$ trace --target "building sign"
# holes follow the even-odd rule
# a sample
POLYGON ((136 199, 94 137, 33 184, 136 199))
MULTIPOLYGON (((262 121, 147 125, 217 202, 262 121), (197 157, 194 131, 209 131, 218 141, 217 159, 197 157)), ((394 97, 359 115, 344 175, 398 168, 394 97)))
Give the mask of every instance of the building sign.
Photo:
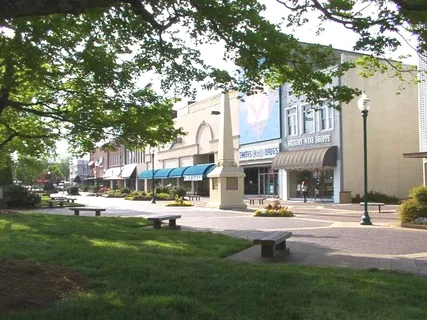
POLYGON ((202 181, 203 179, 203 175, 194 175, 190 176, 184 176, 184 181, 202 181))
POLYGON ((241 161, 245 161, 263 159, 267 159, 275 157, 279 152, 279 144, 274 144, 272 145, 268 145, 260 146, 249 148, 240 148, 239 151, 239 160, 241 161))
POLYGON ((332 135, 329 134, 325 135, 320 135, 301 138, 290 140, 287 141, 287 147, 293 147, 307 145, 314 145, 326 143, 330 143, 332 140, 331 141, 331 136, 332 135))

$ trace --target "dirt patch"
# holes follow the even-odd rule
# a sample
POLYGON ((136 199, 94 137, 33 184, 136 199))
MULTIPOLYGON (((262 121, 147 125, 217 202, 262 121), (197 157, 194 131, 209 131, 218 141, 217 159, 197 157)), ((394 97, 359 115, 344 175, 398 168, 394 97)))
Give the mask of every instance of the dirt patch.
POLYGON ((48 265, 40 264, 30 261, 24 261, 0 259, 0 314, 15 311, 46 308, 54 302, 62 299, 74 293, 87 289, 89 285, 89 279, 77 272, 64 268, 48 265))

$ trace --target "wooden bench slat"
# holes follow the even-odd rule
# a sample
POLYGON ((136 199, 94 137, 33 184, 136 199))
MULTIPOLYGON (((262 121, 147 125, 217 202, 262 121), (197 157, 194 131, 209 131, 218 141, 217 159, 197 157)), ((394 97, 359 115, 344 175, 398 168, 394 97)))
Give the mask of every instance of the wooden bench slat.
POLYGON ((168 214, 170 215, 157 215, 153 216, 153 215, 148 217, 147 220, 151 221, 158 220, 162 221, 163 220, 176 219, 181 218, 181 215, 172 215, 168 214))
POLYGON ((269 242, 273 244, 277 242, 281 242, 291 237, 292 236, 292 232, 284 232, 286 233, 281 232, 279 233, 275 233, 264 237, 259 239, 254 239, 253 242, 255 244, 261 244, 264 242, 269 242))

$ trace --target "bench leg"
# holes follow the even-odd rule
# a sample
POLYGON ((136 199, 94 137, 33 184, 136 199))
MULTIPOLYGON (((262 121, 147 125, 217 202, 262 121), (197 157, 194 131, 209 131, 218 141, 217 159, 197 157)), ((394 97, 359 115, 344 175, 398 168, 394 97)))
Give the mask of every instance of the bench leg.
POLYGON ((286 248, 286 240, 280 243, 275 246, 275 249, 281 251, 285 251, 285 254, 288 255, 289 255, 289 250, 290 249, 286 248))
POLYGON ((169 226, 167 226, 171 229, 180 229, 180 226, 176 225, 176 219, 170 219, 169 222, 169 226))
POLYGON ((381 213, 381 206, 378 206, 379 213, 381 213))
POLYGON ((259 200, 259 204, 262 205, 263 205, 263 201, 265 200, 259 200))
POLYGON ((63 207, 63 202, 61 200, 59 203, 60 207, 63 207))
POLYGON ((95 212, 96 216, 100 216, 101 215, 101 211, 100 210, 96 210, 95 212))
POLYGON ((274 256, 274 246, 262 245, 261 246, 261 257, 264 258, 273 258, 274 256))
POLYGON ((161 221, 159 220, 155 220, 153 223, 153 228, 156 229, 161 229, 161 221))
POLYGON ((249 202, 250 204, 254 204, 254 200, 250 199, 249 202))
POLYGON ((74 214, 75 216, 79 216, 79 210, 74 210, 74 214))

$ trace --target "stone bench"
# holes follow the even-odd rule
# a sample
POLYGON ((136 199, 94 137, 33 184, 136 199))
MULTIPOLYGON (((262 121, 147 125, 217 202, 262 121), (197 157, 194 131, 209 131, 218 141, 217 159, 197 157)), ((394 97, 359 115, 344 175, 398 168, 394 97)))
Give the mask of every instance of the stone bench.
MULTIPOLYGON (((381 207, 386 205, 384 204, 386 203, 380 203, 368 202, 367 205, 370 206, 378 206, 378 212, 381 213, 381 207)), ((360 206, 364 206, 364 202, 360 202, 360 206)))
POLYGON ((101 215, 101 211, 106 211, 106 209, 98 208, 80 207, 71 207, 73 208, 69 208, 69 210, 74 211, 74 215, 77 216, 79 216, 80 211, 94 211, 96 216, 100 216, 101 215))
POLYGON ((181 217, 181 215, 173 214, 165 214, 161 215, 152 215, 147 218, 148 221, 153 221, 153 228, 156 229, 160 229, 161 227, 161 222, 165 220, 169 220, 169 224, 168 227, 172 229, 180 229, 180 226, 177 226, 176 223, 176 219, 182 218, 181 217))
POLYGON ((196 200, 196 201, 200 201, 200 197, 201 199, 200 195, 194 194, 193 195, 189 195, 187 196, 190 202, 191 201, 196 200))
POLYGON ((255 239, 253 240, 253 244, 261 244, 261 258, 274 258, 274 254, 275 250, 285 251, 286 254, 289 254, 289 249, 286 248, 286 240, 292 236, 292 232, 284 232, 280 231, 276 232, 272 232, 261 238, 255 239))
POLYGON ((261 205, 262 205, 264 200, 266 200, 266 198, 249 198, 249 204, 255 204, 255 201, 258 201, 258 204, 261 205))

